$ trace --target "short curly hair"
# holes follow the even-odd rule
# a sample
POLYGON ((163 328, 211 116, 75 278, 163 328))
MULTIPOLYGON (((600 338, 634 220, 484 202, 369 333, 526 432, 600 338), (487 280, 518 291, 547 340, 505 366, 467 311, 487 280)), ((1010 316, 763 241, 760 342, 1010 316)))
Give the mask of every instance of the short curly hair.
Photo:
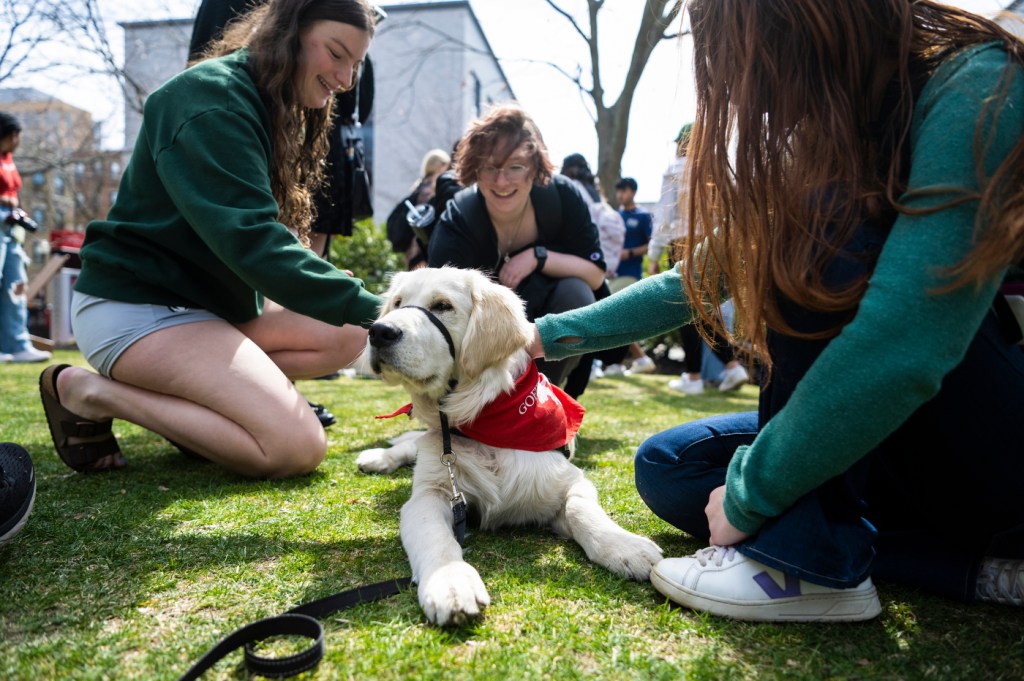
POLYGON ((554 167, 549 158, 548 151, 538 127, 531 117, 517 104, 508 103, 494 106, 482 117, 473 121, 458 145, 455 161, 459 183, 467 187, 477 182, 480 169, 490 163, 502 164, 516 149, 526 144, 532 158, 534 181, 542 185, 548 185, 553 175, 554 167))
POLYGON ((14 133, 21 133, 22 127, 17 118, 13 115, 7 112, 0 112, 0 139, 3 139, 14 133))

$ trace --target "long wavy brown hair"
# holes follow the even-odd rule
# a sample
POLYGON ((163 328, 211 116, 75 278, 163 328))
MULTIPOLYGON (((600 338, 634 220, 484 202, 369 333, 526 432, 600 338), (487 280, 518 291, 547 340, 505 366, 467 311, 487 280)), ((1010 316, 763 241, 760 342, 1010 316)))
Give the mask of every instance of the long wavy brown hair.
MULTIPOLYGON (((684 260, 683 285, 695 311, 712 328, 726 332, 714 302, 727 289, 735 301, 738 330, 770 368, 765 346, 767 327, 802 337, 830 337, 838 328, 819 334, 799 334, 785 322, 778 306, 782 296, 813 311, 853 313, 866 288, 868 275, 840 289, 827 287, 822 279, 825 266, 850 239, 861 222, 884 211, 911 212, 896 200, 906 191, 906 161, 900 151, 908 142, 916 88, 943 60, 964 47, 997 40, 1005 45, 1011 61, 982 120, 998 112, 1024 55, 1023 44, 995 23, 963 11, 926 0, 690 0, 689 9, 694 44, 697 114, 688 152, 688 181, 684 209, 689 213, 689 244, 704 243, 702 257, 684 260), (883 134, 870 134, 879 103, 879 77, 883 92, 889 72, 897 84, 898 98, 883 134)), ((949 288, 983 283, 1024 255, 1024 141, 1020 141, 995 172, 986 178, 980 164, 989 131, 979 124, 974 140, 980 191, 948 187, 920 191, 941 195, 944 202, 927 213, 978 200, 973 251, 949 272, 949 288)))
POLYGON ((242 48, 248 48, 249 70, 268 110, 272 124, 272 158, 270 172, 271 190, 280 207, 279 221, 297 231, 304 243, 308 243, 308 234, 314 215, 313 196, 324 180, 324 162, 328 149, 328 134, 333 113, 334 98, 323 109, 311 109, 298 105, 294 82, 301 50, 300 38, 304 30, 316 22, 326 20, 348 24, 367 32, 372 36, 375 29, 375 14, 368 0, 270 0, 228 24, 221 39, 211 44, 199 60, 224 55, 242 48))

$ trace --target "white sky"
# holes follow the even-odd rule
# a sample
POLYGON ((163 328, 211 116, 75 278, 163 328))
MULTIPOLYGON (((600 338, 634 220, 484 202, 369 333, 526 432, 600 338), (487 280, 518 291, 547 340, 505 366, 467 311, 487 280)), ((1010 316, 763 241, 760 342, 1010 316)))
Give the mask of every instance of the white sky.
MULTIPOLYGON (((586 104, 573 83, 542 62, 555 62, 571 73, 587 59, 585 44, 567 22, 542 0, 471 0, 471 5, 519 100, 538 122, 556 165, 569 153, 580 152, 596 166, 597 137, 586 104)), ((673 139, 681 124, 693 118, 694 105, 689 85, 692 73, 688 57, 688 41, 663 41, 655 50, 639 84, 632 107, 630 131, 621 171, 639 180, 639 201, 655 201, 660 190, 661 174, 673 156, 673 139)), ((606 103, 614 103, 632 48, 643 0, 613 0, 601 11, 599 24, 606 103)), ((72 82, 37 77, 27 81, 9 80, 4 86, 29 85, 93 113, 112 137, 108 145, 119 144, 123 110, 115 89, 108 86, 86 86, 79 78, 72 82)), ((192 17, 200 0, 100 0, 112 45, 121 50, 124 35, 115 22, 192 17)), ((1009 0, 950 0, 951 4, 986 15, 998 11, 1009 0)), ((575 14, 586 32, 585 0, 559 0, 558 5, 575 14)))

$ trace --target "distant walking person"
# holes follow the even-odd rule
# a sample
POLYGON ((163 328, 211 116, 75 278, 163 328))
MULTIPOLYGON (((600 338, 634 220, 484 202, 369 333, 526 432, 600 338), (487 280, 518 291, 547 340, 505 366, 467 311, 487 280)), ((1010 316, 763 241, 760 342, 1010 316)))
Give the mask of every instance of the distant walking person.
POLYGON ((15 117, 5 112, 0 112, 0 362, 41 362, 50 359, 51 353, 34 349, 27 328, 28 315, 26 293, 27 278, 26 265, 27 259, 22 244, 26 220, 19 206, 19 192, 23 183, 13 160, 13 155, 20 143, 21 125, 15 117))

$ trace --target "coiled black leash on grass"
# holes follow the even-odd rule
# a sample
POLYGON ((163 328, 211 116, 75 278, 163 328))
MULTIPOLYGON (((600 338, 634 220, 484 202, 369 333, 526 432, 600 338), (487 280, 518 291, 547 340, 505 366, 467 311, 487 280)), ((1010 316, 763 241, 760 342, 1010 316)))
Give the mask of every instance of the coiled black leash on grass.
POLYGON ((314 668, 322 659, 324 652, 323 630, 319 621, 339 611, 397 594, 411 583, 411 578, 400 578, 345 591, 298 606, 278 616, 262 619, 238 629, 223 639, 206 653, 181 677, 178 681, 194 681, 215 664, 233 651, 244 646, 245 666, 249 673, 271 678, 282 678, 296 675, 314 668), (260 656, 255 653, 254 643, 271 637, 288 635, 300 636, 314 640, 313 644, 301 652, 289 656, 274 658, 260 656))
MULTIPOLYGON (((401 578, 344 591, 294 608, 281 615, 260 620, 240 628, 223 639, 211 649, 182 676, 178 681, 194 681, 215 664, 233 651, 244 646, 245 666, 249 673, 271 678, 282 678, 296 675, 314 668, 322 659, 324 652, 323 630, 319 620, 339 611, 394 595, 410 584, 412 578, 401 578), (288 656, 273 658, 258 656, 254 650, 254 643, 272 637, 289 635, 300 636, 312 639, 314 643, 301 652, 288 656)), ((467 511, 464 496, 459 492, 452 466, 456 459, 451 447, 451 436, 446 414, 441 410, 440 414, 443 445, 442 463, 447 466, 452 486, 453 532, 460 546, 465 546, 465 535, 467 511)), ((440 332, 447 343, 450 354, 455 360, 455 348, 450 333, 441 321, 427 309, 417 306, 409 306, 422 312, 440 332)), ((457 382, 453 377, 448 384, 449 392, 455 388, 457 382)))

